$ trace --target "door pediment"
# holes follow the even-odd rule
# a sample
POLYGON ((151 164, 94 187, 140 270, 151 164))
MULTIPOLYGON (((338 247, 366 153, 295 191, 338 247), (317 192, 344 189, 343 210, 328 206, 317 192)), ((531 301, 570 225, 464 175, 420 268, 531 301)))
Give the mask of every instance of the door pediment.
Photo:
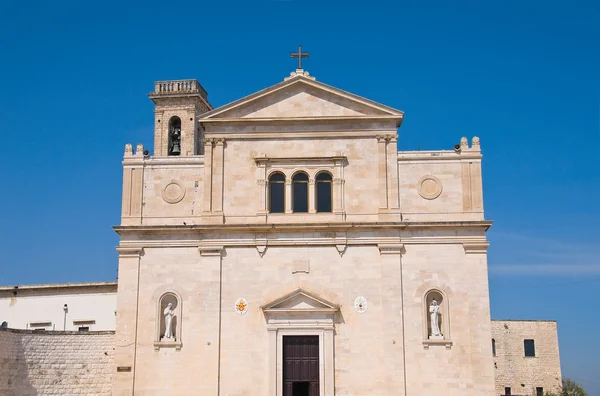
POLYGON ((321 298, 302 289, 298 289, 293 292, 286 295, 261 307, 266 314, 305 313, 303 314, 320 313, 333 314, 339 310, 339 306, 321 298))
POLYGON ((367 99, 299 75, 288 80, 206 113, 200 117, 199 121, 203 123, 234 121, 254 121, 348 119, 381 119, 396 120, 397 124, 401 123, 403 116, 402 112, 367 99))

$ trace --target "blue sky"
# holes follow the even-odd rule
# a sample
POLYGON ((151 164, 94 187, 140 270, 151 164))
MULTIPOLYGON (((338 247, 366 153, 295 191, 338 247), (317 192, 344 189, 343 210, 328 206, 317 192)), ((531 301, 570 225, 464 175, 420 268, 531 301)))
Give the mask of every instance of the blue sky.
POLYGON ((486 218, 496 221, 490 232, 489 261, 492 317, 501 319, 558 319, 563 375, 579 380, 594 395, 600 395, 597 360, 600 344, 594 340, 600 327, 596 306, 600 292, 600 209, 599 123, 600 119, 600 6, 594 2, 520 1, 426 2, 314 2, 308 1, 198 2, 62 2, 6 0, 0 3, 0 130, 4 149, 0 159, 3 183, 0 205, 5 209, 0 230, 0 284, 15 284, 110 280, 116 277, 118 237, 110 227, 119 223, 123 146, 129 142, 152 146, 153 106, 146 96, 153 88, 153 80, 197 78, 209 92, 209 99, 216 107, 278 82, 296 67, 288 55, 300 44, 312 54, 304 67, 321 81, 407 112, 400 132, 399 149, 449 149, 464 136, 480 136, 484 158, 484 193, 486 218))

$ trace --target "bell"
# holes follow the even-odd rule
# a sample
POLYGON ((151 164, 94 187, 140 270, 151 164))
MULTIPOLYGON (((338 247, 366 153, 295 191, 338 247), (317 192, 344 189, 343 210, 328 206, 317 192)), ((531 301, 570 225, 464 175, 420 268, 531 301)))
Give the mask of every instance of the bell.
POLYGON ((174 141, 176 142, 173 142, 171 153, 174 155, 179 155, 181 151, 180 144, 178 141, 174 141))

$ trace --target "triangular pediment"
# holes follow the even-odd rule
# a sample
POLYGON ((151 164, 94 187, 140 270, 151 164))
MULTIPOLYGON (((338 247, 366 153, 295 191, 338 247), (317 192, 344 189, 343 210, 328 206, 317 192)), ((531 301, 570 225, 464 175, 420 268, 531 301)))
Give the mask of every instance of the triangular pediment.
POLYGON ((402 112, 350 93, 310 79, 302 76, 297 76, 251 95, 213 110, 201 116, 200 122, 214 122, 231 120, 236 121, 244 121, 290 119, 297 119, 374 118, 393 119, 400 123, 403 116, 402 112))
POLYGON ((338 310, 339 306, 325 300, 302 289, 297 289, 295 291, 267 304, 262 307, 263 311, 268 313, 271 312, 325 312, 332 313, 338 310))

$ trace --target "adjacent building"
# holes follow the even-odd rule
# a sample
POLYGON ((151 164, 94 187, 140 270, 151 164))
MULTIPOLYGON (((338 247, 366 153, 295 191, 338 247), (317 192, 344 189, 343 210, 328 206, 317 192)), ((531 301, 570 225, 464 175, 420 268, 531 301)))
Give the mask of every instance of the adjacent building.
POLYGON ((528 395, 543 396, 548 392, 555 392, 560 388, 562 381, 558 343, 557 326, 556 321, 530 320, 492 320, 492 351, 494 359, 496 394, 501 395, 528 395))
POLYGON ((0 286, 0 323, 5 322, 5 327, 16 329, 42 330, 81 331, 94 331, 115 330, 116 319, 117 282, 107 282, 5 286, 0 286))

